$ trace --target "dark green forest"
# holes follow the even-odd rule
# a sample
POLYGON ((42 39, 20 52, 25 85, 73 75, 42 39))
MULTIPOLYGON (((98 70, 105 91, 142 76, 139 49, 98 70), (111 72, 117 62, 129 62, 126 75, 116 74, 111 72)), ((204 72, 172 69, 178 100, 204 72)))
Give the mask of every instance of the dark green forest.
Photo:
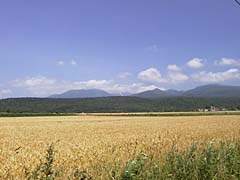
POLYGON ((59 99, 49 98, 18 98, 4 99, 0 100, 0 112, 5 113, 79 113, 84 112, 88 113, 93 112, 170 112, 177 111, 175 112, 186 111, 195 111, 200 108, 207 108, 213 106, 227 110, 240 110, 240 98, 208 98, 186 97, 172 97, 156 99, 147 99, 135 97, 100 97, 98 98, 59 99))

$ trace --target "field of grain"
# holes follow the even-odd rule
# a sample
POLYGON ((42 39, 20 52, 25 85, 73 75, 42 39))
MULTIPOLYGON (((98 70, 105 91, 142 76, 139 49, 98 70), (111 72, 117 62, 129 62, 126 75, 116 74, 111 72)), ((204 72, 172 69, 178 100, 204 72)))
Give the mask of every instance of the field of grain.
POLYGON ((54 166, 58 167, 63 175, 61 179, 69 177, 74 173, 73 170, 77 169, 84 170, 98 179, 103 179, 108 176, 112 169, 115 169, 116 173, 120 173, 121 168, 125 165, 126 161, 133 158, 140 153, 143 152, 150 156, 161 158, 161 156, 174 146, 181 150, 189 146, 194 142, 201 146, 211 141, 230 140, 239 139, 240 135, 240 116, 236 115, 228 116, 200 116, 156 117, 98 116, 91 116, 73 116, 51 117, 22 117, 0 118, 0 179, 24 179, 26 169, 33 170, 40 161, 44 159, 48 146, 53 142, 55 151, 54 166))

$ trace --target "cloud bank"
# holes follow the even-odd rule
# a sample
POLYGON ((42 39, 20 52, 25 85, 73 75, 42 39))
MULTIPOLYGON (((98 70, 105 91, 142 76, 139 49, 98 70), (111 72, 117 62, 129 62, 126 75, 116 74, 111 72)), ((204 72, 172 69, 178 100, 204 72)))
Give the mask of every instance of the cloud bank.
POLYGON ((227 80, 236 79, 240 79, 240 71, 237 69, 230 69, 222 72, 218 72, 214 73, 215 72, 210 72, 202 71, 198 73, 192 75, 192 77, 195 81, 200 82, 205 82, 212 83, 223 82, 227 80))
POLYGON ((229 65, 233 65, 240 66, 240 60, 233 59, 229 58, 222 58, 222 59, 215 61, 215 65, 225 66, 229 65))
MULTIPOLYGON (((222 66, 218 68, 223 69, 228 66, 236 66, 234 67, 219 71, 215 71, 198 70, 204 67, 204 63, 203 59, 197 58, 193 58, 179 66, 175 64, 170 64, 166 66, 164 71, 160 70, 156 67, 147 68, 135 74, 128 72, 124 72, 117 74, 115 81, 113 76, 110 80, 104 79, 94 79, 83 81, 71 81, 61 80, 57 78, 51 78, 44 76, 32 76, 14 80, 0 86, 0 98, 8 97, 14 93, 12 92, 18 92, 14 89, 20 90, 20 92, 24 92, 30 96, 45 97, 53 94, 65 92, 65 91, 75 89, 101 89, 119 95, 123 93, 136 93, 157 88, 165 90, 168 87, 173 87, 180 84, 186 85, 189 83, 218 83, 227 82, 233 80, 240 80, 239 59, 223 58, 214 62, 213 65, 222 66), (127 78, 131 76, 131 79, 127 78)), ((58 61, 58 65, 63 66, 67 64, 69 65, 76 66, 77 62, 73 60, 71 61, 58 61)))

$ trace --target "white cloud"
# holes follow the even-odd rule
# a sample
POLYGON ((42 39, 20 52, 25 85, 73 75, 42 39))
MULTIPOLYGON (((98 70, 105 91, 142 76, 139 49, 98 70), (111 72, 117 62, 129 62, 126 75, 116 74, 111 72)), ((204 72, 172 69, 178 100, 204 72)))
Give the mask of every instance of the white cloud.
POLYGON ((111 81, 103 80, 99 80, 79 81, 74 81, 76 82, 58 80, 49 78, 42 76, 38 76, 36 77, 32 77, 23 79, 19 79, 15 80, 10 83, 12 87, 22 88, 37 96, 44 96, 55 93, 60 93, 67 90, 74 89, 80 89, 95 88, 104 89, 110 82, 111 81))
POLYGON ((181 68, 179 67, 175 64, 170 64, 172 65, 168 65, 167 69, 171 71, 181 71, 181 68))
POLYGON ((13 92, 9 89, 2 89, 1 91, 0 89, 0 93, 1 95, 6 94, 11 94, 13 92))
POLYGON ((152 44, 154 45, 151 45, 145 48, 147 51, 154 52, 155 53, 160 51, 162 49, 156 44, 152 44))
POLYGON ((29 77, 22 79, 17 79, 13 81, 10 82, 10 86, 13 87, 28 91, 31 94, 37 96, 44 96, 54 92, 56 91, 54 90, 58 91, 59 86, 64 86, 64 82, 59 83, 56 79, 52 79, 42 76, 37 76, 35 77, 29 77))
POLYGON ((43 76, 39 76, 35 77, 30 77, 23 79, 17 79, 10 83, 15 87, 26 87, 43 86, 51 85, 55 84, 56 80, 54 79, 49 79, 43 76))
POLYGON ((104 80, 100 80, 78 81, 65 81, 53 79, 41 76, 39 77, 34 77, 22 79, 18 79, 11 82, 10 85, 12 87, 21 88, 21 89, 29 94, 29 96, 45 97, 54 94, 58 93, 62 93, 69 90, 76 89, 91 89, 93 88, 106 90, 108 92, 117 94, 126 93, 136 93, 157 88, 163 89, 165 89, 154 85, 146 85, 142 83, 122 84, 115 83, 114 81, 104 80))
POLYGON ((69 64, 73 66, 76 66, 77 65, 77 61, 73 60, 69 61, 65 61, 59 60, 61 61, 57 61, 57 65, 60 66, 64 66, 65 64, 69 64))
POLYGON ((141 71, 138 75, 138 79, 142 80, 142 81, 155 83, 164 82, 167 80, 163 79, 161 74, 160 71, 159 71, 155 68, 150 68, 148 69, 147 69, 143 71, 141 71))
POLYGON ((183 72, 171 71, 173 72, 169 72, 168 75, 169 81, 173 83, 179 83, 187 81, 189 78, 187 75, 182 73, 183 72))
POLYGON ((8 95, 12 93, 13 92, 9 89, 0 89, 0 98, 3 98, 7 96, 5 95, 8 95))
POLYGON ((229 70, 221 72, 215 72, 217 73, 211 72, 209 72, 203 71, 199 73, 195 74, 192 75, 192 77, 195 81, 206 82, 221 82, 232 79, 240 79, 240 71, 237 69, 229 69, 229 70))
POLYGON ((62 66, 66 63, 65 62, 60 60, 61 61, 57 61, 57 65, 62 66))
POLYGON ((191 68, 200 68, 204 66, 203 59, 198 58, 194 58, 192 59, 187 62, 187 66, 189 66, 191 68))
POLYGON ((71 65, 76 66, 77 64, 78 63, 74 60, 71 60, 70 63, 71 65))
POLYGON ((68 82, 68 86, 72 86, 72 88, 86 89, 91 88, 104 89, 110 85, 111 83, 111 81, 105 80, 91 80, 87 81, 80 81, 72 82, 68 82))
POLYGON ((131 73, 127 72, 121 72, 123 73, 119 73, 118 76, 118 77, 123 79, 128 77, 132 75, 131 73))
POLYGON ((233 59, 229 58, 223 58, 214 62, 216 63, 214 64, 223 66, 226 65, 235 65, 239 66, 240 64, 240 60, 233 59))

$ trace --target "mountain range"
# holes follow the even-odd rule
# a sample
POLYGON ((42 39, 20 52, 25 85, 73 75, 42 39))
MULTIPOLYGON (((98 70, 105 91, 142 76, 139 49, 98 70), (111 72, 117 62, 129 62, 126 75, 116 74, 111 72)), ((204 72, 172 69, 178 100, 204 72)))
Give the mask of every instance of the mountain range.
MULTIPOLYGON (((210 84, 208 85, 200 86, 193 89, 188 90, 184 91, 180 91, 172 89, 166 90, 164 91, 159 89, 155 89, 146 91, 139 93, 128 95, 126 96, 131 96, 150 99, 164 98, 167 97, 181 97, 179 96, 186 97, 240 97, 240 86, 219 85, 217 84, 210 84)), ((88 98, 99 97, 120 96, 118 95, 109 93, 103 90, 97 89, 82 89, 78 90, 72 90, 65 92, 61 94, 57 94, 49 96, 49 98, 88 98)))
POLYGON ((81 89, 79 90, 72 90, 65 92, 61 94, 57 94, 49 96, 49 98, 84 98, 99 97, 103 97, 114 96, 114 95, 107 92, 103 90, 97 89, 81 89))

